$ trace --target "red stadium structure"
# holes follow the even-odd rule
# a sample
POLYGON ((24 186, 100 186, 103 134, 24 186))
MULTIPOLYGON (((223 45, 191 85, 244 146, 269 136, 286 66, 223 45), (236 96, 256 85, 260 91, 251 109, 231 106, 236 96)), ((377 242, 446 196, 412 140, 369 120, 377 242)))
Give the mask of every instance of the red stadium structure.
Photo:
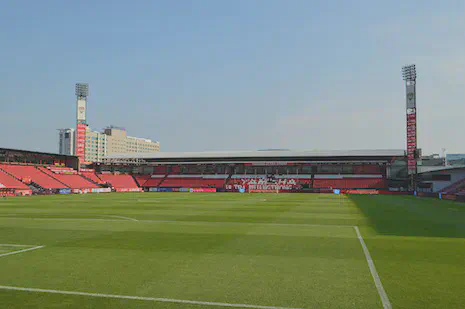
MULTIPOLYGON (((121 155, 107 158, 104 163, 94 164, 79 170, 79 157, 10 149, 0 149, 0 195, 5 196, 40 194, 98 193, 107 192, 283 192, 330 193, 337 189, 343 193, 356 194, 382 194, 407 193, 409 184, 407 157, 404 150, 305 151, 283 151, 208 152, 188 153, 158 153, 138 155, 121 155)), ((452 169, 439 169, 428 172, 422 172, 418 195, 438 196, 443 193, 443 198, 461 200, 465 197, 464 167, 452 169), (439 187, 438 193, 432 191, 433 187, 439 187)))
POLYGON ((102 173, 131 173, 140 187, 147 191, 180 191, 192 189, 209 189, 214 188, 221 191, 241 191, 245 190, 259 192, 326 192, 336 189, 358 190, 363 189, 400 191, 406 189, 407 170, 405 150, 317 151, 281 151, 215 152, 183 153, 159 153, 135 155, 117 155, 108 157, 104 164, 95 164, 95 169, 102 173))
POLYGON ((297 151, 200 152, 196 153, 159 153, 127 156, 116 156, 108 158, 105 163, 92 165, 85 169, 79 169, 79 157, 9 149, 0 149, 0 188, 3 195, 46 194, 57 193, 61 194, 103 192, 176 191, 210 192, 212 191, 241 192, 245 190, 251 192, 330 192, 334 189, 352 190, 397 191, 406 190, 407 170, 405 152, 401 150, 335 151, 325 152, 297 151))

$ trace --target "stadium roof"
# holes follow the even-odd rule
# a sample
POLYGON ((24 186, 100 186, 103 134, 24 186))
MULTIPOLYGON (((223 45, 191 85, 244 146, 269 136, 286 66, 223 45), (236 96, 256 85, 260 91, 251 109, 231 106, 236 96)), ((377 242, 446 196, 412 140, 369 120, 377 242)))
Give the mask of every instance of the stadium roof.
POLYGON ((398 157, 405 156, 405 150, 401 149, 383 149, 381 150, 320 150, 302 151, 280 150, 238 151, 195 152, 162 152, 131 154, 115 154, 105 157, 108 159, 190 159, 222 159, 227 158, 231 159, 248 158, 280 158, 284 159, 289 158, 309 158, 350 157, 398 157))
POLYGON ((0 151, 5 152, 16 152, 28 154, 44 155, 48 156, 65 157, 73 158, 77 158, 77 156, 72 155, 68 155, 56 153, 45 152, 29 150, 20 149, 4 148, 0 148, 0 151))
POLYGON ((435 172, 439 172, 451 170, 461 169, 465 169, 465 165, 456 165, 454 166, 418 166, 418 173, 422 174, 424 173, 435 172))

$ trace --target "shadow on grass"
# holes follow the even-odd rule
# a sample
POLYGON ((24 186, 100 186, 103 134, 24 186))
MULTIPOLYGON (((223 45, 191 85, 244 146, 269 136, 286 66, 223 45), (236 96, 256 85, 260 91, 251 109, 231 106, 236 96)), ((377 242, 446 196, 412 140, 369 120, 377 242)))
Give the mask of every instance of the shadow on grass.
POLYGON ((369 221, 369 225, 379 234, 384 235, 407 236, 439 237, 452 238, 465 238, 465 204, 458 204, 458 202, 445 201, 431 198, 419 198, 411 196, 369 195, 352 195, 348 197, 361 211, 366 216, 369 221))

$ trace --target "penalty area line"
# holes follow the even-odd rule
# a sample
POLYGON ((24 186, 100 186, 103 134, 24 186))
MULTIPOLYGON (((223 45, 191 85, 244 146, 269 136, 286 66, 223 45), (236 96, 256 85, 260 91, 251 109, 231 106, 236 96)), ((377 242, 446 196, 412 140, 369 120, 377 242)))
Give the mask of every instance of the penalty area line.
POLYGON ((374 281, 384 309, 392 309, 392 306, 390 302, 387 294, 383 286, 378 273, 375 266, 368 249, 360 232, 358 227, 354 225, 354 228, 361 245, 367 261, 370 271, 374 281))
POLYGON ((8 253, 0 254, 0 258, 1 257, 17 254, 30 251, 40 249, 46 247, 44 246, 36 246, 31 248, 15 251, 13 251, 8 253))
POLYGON ((72 295, 92 297, 106 298, 135 300, 146 301, 158 302, 177 303, 187 304, 202 305, 210 306, 229 307, 244 308, 263 309, 302 309, 300 308, 281 307, 271 306, 255 305, 247 304, 225 303, 218 302, 198 301, 191 300, 173 299, 167 298, 145 297, 139 296, 119 295, 111 294, 93 293, 73 291, 55 290, 49 289, 27 288, 23 287, 7 286, 0 286, 0 290, 6 290, 19 291, 41 293, 57 294, 66 295, 72 295))

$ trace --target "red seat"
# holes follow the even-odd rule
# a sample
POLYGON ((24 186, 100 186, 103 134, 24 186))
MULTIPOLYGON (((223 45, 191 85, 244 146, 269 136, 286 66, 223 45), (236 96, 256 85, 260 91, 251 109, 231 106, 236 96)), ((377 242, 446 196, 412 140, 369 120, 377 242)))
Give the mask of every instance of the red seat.
POLYGON ((215 179, 211 178, 211 179, 199 177, 168 177, 161 183, 160 187, 179 187, 196 188, 209 187, 222 188, 224 185, 225 179, 215 179))
POLYGON ((61 183, 53 178, 47 174, 39 170, 33 166, 11 165, 1 165, 0 168, 9 173, 13 175, 20 180, 25 179, 30 179, 30 180, 43 188, 50 189, 54 189, 67 188, 67 186, 61 183))
POLYGON ((465 178, 464 178, 446 187, 441 190, 440 191, 447 194, 453 194, 462 191, 464 188, 465 190, 465 178))
POLYGON ((327 188, 350 189, 366 189, 370 188, 375 189, 385 188, 386 186, 384 179, 380 178, 354 178, 332 179, 320 179, 318 178, 314 180, 313 188, 327 188))
POLYGON ((164 178, 160 177, 162 178, 150 178, 142 185, 145 187, 157 187, 162 182, 164 178))
POLYGON ((105 182, 100 179, 95 172, 81 172, 82 176, 89 179, 98 184, 104 184, 105 182))
POLYGON ((150 178, 150 175, 134 175, 134 177, 138 183, 140 187, 141 186, 145 186, 145 183, 152 178, 150 178))
POLYGON ((59 180, 64 183, 69 187, 73 189, 83 189, 100 188, 97 185, 87 180, 81 176, 79 175, 54 174, 56 175, 53 176, 59 180))
POLYGON ((100 174, 99 177, 100 178, 104 181, 110 183, 113 188, 118 189, 135 189, 139 188, 132 176, 124 174, 116 174, 118 175, 110 174, 100 174))
POLYGON ((29 187, 23 183, 19 181, 13 177, 4 172, 0 170, 0 188, 15 189, 29 189, 29 187))

